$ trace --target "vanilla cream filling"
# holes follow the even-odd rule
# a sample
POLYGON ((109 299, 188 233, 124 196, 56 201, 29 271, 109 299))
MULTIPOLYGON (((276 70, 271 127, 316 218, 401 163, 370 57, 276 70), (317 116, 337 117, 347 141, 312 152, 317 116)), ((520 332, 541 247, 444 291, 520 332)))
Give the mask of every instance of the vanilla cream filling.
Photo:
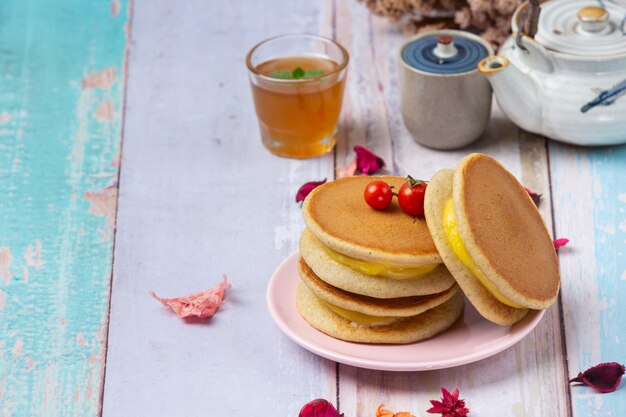
POLYGON ((335 262, 367 275, 402 280, 416 278, 420 278, 437 268, 440 264, 428 264, 412 267, 401 266, 370 262, 350 257, 337 252, 329 248, 325 245, 322 245, 325 251, 335 262))
POLYGON ((366 326, 378 326, 391 324, 402 317, 391 317, 375 316, 353 311, 340 307, 318 297, 318 299, 324 303, 331 310, 338 315, 352 322, 366 326))
POLYGON ((497 299, 504 304, 514 308, 523 308, 523 306, 516 303, 503 295, 487 277, 484 273, 474 262, 467 250, 460 235, 454 211, 453 203, 452 199, 448 199, 444 206, 443 215, 443 221, 445 233, 449 244, 455 254, 459 259, 472 273, 487 290, 497 299))

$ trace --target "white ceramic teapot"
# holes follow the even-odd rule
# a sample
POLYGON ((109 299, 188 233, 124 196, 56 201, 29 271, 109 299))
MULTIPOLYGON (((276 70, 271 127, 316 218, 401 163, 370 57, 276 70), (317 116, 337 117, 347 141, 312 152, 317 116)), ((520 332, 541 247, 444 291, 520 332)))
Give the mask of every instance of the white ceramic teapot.
POLYGON ((593 1, 589 0, 550 0, 542 4, 537 33, 534 39, 520 31, 525 17, 529 15, 530 8, 527 2, 522 4, 514 14, 512 24, 513 34, 500 49, 500 55, 485 58, 479 63, 478 70, 487 76, 493 87, 499 105, 511 120, 522 128, 564 142, 582 145, 605 145, 626 143, 626 0, 593 1))

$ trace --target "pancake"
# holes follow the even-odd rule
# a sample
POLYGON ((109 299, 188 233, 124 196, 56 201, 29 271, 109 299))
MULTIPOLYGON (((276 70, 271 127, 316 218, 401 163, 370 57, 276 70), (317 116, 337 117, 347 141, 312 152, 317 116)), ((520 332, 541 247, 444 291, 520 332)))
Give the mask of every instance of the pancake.
POLYGON ((412 217, 403 212, 394 197, 389 208, 382 211, 375 210, 368 206, 363 197, 364 189, 369 182, 376 180, 384 181, 398 189, 404 181, 403 177, 385 176, 352 176, 326 183, 314 189, 304 201, 302 212, 305 224, 322 243, 335 251, 350 257, 368 261, 403 266, 417 266, 426 264, 441 263, 441 259, 433 242, 424 219, 420 217, 412 217))
POLYGON ((379 298, 395 298, 439 293, 447 290, 454 285, 455 281, 443 264, 433 271, 422 277, 415 279, 407 279, 399 280, 367 275, 334 261, 324 249, 323 245, 313 234, 310 230, 305 229, 301 235, 300 244, 300 254, 307 264, 318 277, 333 286, 352 293, 379 298))
POLYGON ((419 315, 400 319, 388 325, 372 326, 365 326, 354 323, 336 314, 327 307, 325 303, 316 297, 303 282, 299 283, 296 296, 296 305, 303 318, 313 327, 332 337, 347 341, 365 343, 388 344, 401 344, 410 343, 429 338, 447 329, 459 318, 463 310, 463 298, 459 291, 451 298, 442 304, 419 315))
POLYGON ((430 180, 425 198, 425 216, 434 241, 446 266, 457 282, 463 292, 472 304, 482 316, 490 321, 500 325, 510 325, 520 320, 528 313, 528 309, 514 308, 500 302, 486 289, 476 277, 461 261, 454 253, 448 241, 443 224, 443 215, 444 205, 452 196, 452 190, 454 170, 445 169, 437 172, 430 180))
POLYGON ((354 294, 332 286, 319 278, 315 274, 301 257, 298 269, 302 280, 317 297, 327 302, 344 309, 372 316, 389 317, 407 317, 420 314, 443 303, 452 297, 458 291, 458 286, 455 285, 449 289, 440 293, 431 295, 383 299, 354 294))
POLYGON ((463 159, 454 173, 452 189, 453 202, 460 235, 471 257, 479 268, 496 287, 500 293, 517 304, 534 309, 545 309, 556 301, 560 285, 560 277, 558 261, 551 237, 538 210, 523 186, 503 166, 493 159, 483 154, 471 154, 463 159))

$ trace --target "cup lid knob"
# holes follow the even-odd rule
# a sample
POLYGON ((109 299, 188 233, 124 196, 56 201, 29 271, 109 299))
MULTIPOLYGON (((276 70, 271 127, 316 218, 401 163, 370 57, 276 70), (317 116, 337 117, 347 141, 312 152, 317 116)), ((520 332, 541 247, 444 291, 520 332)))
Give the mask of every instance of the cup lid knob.
POLYGON ((600 32, 604 30, 608 27, 609 17, 609 12, 604 8, 596 6, 589 6, 580 9, 577 13, 577 17, 579 22, 579 27, 581 32, 590 34, 600 32))
POLYGON ((458 50, 455 46, 453 37, 449 35, 440 35, 437 40, 437 44, 433 52, 435 56, 442 59, 454 57, 458 54, 458 50))

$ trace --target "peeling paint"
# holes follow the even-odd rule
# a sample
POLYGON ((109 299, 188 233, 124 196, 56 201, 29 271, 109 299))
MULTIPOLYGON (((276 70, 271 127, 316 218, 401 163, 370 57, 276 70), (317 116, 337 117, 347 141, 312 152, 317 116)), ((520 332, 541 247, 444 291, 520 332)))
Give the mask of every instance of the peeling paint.
POLYGON ((11 120, 11 118, 10 114, 6 112, 2 112, 1 114, 0 112, 0 125, 4 124, 11 120))
POLYGON ((27 265, 33 267, 37 270, 41 269, 45 263, 42 259, 42 245, 40 240, 35 240, 34 247, 30 243, 24 253, 24 258, 27 265))
POLYGON ((88 213, 105 217, 107 224, 111 229, 115 229, 115 216, 116 210, 118 189, 116 181, 112 185, 100 190, 88 191, 84 193, 84 198, 91 203, 88 213))
POLYGON ((117 16, 119 13, 120 8, 120 4, 119 0, 111 0, 111 10, 110 12, 113 17, 117 16))
POLYGON ((13 258, 10 247, 0 247, 0 279, 2 279, 5 285, 8 285, 13 277, 14 274, 9 270, 13 261, 13 258))
POLYGON ((118 149, 113 158, 111 159, 110 164, 113 167, 119 168, 120 164, 121 156, 121 149, 118 149))
POLYGON ((108 67, 100 71, 94 72, 90 72, 83 78, 81 86, 82 89, 93 89, 97 88, 102 89, 108 89, 115 83, 116 77, 116 67, 108 67))
POLYGON ((26 357, 25 358, 25 363, 27 370, 31 370, 34 367, 35 363, 34 359, 32 357, 28 356, 26 357))
POLYGON ((24 342, 22 338, 17 338, 14 345, 12 349, 12 354, 15 356, 19 356, 23 355, 24 351, 24 342))
POLYGON ((94 117, 101 123, 106 123, 114 121, 115 117, 115 104, 109 99, 104 99, 100 104, 94 113, 94 117))
POLYGON ((83 333, 78 333, 76 336, 76 342, 78 346, 85 347, 89 345, 84 336, 83 333))
POLYGON ((0 311, 5 309, 7 305, 7 299, 6 294, 1 288, 0 291, 0 311))

